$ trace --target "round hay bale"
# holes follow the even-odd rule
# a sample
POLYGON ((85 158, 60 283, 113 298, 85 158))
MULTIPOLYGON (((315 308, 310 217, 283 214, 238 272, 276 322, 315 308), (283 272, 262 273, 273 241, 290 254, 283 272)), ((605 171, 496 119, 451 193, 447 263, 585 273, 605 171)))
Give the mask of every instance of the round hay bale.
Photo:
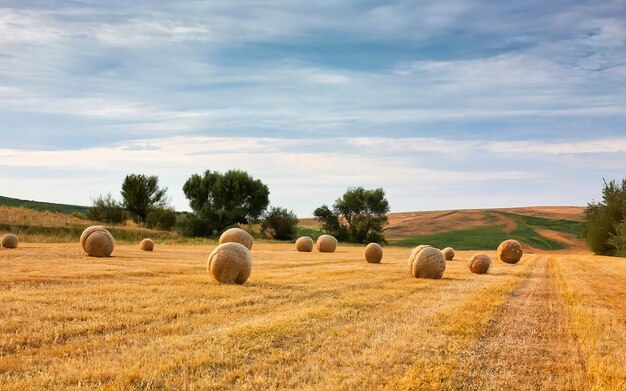
POLYGON ((444 255, 440 250, 431 247, 427 247, 418 252, 415 253, 411 273, 414 278, 424 278, 439 279, 443 276, 446 266, 444 255))
POLYGON ((468 266, 472 273, 479 274, 483 274, 487 273, 491 266, 491 260, 489 256, 485 254, 479 253, 472 255, 468 262, 468 266))
POLYGON ((423 249, 431 247, 430 245, 419 245, 412 249, 410 257, 409 256, 408 269, 409 273, 412 274, 413 263, 416 256, 423 249))
POLYGON ((336 238, 331 235, 323 234, 325 235, 322 235, 317 239, 316 246, 319 252, 326 252, 331 253, 335 251, 338 243, 336 238))
POLYGON ((303 236, 299 238, 298 238, 295 244, 297 252, 312 252, 314 247, 314 241, 308 236, 303 236))
POLYGON ((12 234, 8 234, 4 235, 2 239, 1 244, 2 247, 7 248, 13 249, 18 247, 19 243, 19 239, 16 235, 12 234))
POLYGON ((154 247, 154 242, 149 238, 144 238, 140 243, 140 249, 144 251, 153 251, 154 247))
POLYGON ((95 226, 90 226, 85 229, 82 233, 80 237, 80 243, 82 248, 86 251, 85 248, 85 241, 88 236, 93 232, 99 230, 105 230, 105 227, 100 225, 93 225, 95 226))
POLYGON ((254 242, 253 237, 249 233, 242 229, 238 228, 230 228, 222 233, 219 239, 219 244, 228 243, 238 243, 243 245, 249 250, 251 250, 254 242))
POLYGON ((221 244, 213 250, 208 259, 207 268, 208 273, 218 282, 226 284, 242 284, 246 282, 252 270, 252 257, 248 248, 240 243, 231 242, 221 244))
POLYGON ((429 245, 419 245, 415 247, 412 251, 413 252, 418 252, 424 249, 424 248, 433 247, 429 245))
POLYGON ((380 263, 383 257, 383 250, 381 246, 377 243, 369 243, 366 248, 365 251, 365 258, 368 263, 380 263))
POLYGON ((455 255, 454 249, 450 247, 447 247, 442 250, 441 250, 444 255, 446 261, 450 261, 454 259, 455 255))
POLYGON ((107 231, 106 229, 92 231, 86 238, 85 241, 84 249, 86 253, 90 256, 95 257, 108 257, 112 254, 114 247, 115 242, 111 234, 107 231))
POLYGON ((497 250, 498 258, 506 263, 513 264, 517 263, 521 258, 523 254, 523 249, 521 245, 518 241, 511 239, 503 241, 498 247, 497 250))

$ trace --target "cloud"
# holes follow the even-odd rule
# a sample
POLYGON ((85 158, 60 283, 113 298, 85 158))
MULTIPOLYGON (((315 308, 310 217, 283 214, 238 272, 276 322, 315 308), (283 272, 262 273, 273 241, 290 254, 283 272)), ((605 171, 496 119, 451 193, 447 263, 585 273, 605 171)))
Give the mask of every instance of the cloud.
POLYGON ((452 202, 461 192, 465 196, 454 201, 454 207, 474 207, 486 189, 497 188, 504 199, 521 206, 526 193, 515 190, 530 186, 539 189, 573 186, 581 177, 568 175, 576 164, 587 166, 580 175, 587 175, 595 168, 576 155, 618 153, 617 161, 626 163, 626 139, 601 140, 593 143, 549 142, 530 140, 520 142, 502 143, 485 140, 464 141, 430 138, 387 139, 383 138, 280 139, 274 138, 190 137, 172 137, 133 141, 108 147, 86 148, 71 150, 34 150, 0 149, 0 165, 5 173, 27 172, 31 182, 22 180, 11 181, 13 192, 28 191, 32 198, 37 198, 37 190, 28 183, 42 183, 40 199, 50 200, 51 196, 83 204, 88 203, 89 198, 101 193, 115 192, 124 176, 131 172, 159 175, 165 185, 169 187, 175 207, 186 210, 187 205, 181 190, 183 182, 193 173, 200 173, 207 169, 223 172, 230 169, 243 169, 270 186, 272 203, 292 208, 304 216, 322 203, 330 203, 349 186, 382 187, 388 191, 393 210, 411 210, 411 203, 430 198, 429 204, 419 203, 421 208, 446 208, 442 201, 452 202), (553 160, 553 155, 569 155, 575 160, 553 160))
MULTIPOLYGON (((532 0, 520 3, 479 1, 411 1, 373 2, 339 1, 242 2, 154 1, 148 5, 129 2, 22 1, 6 0, 0 10, 0 133, 3 137, 0 165, 13 170, 0 173, 0 180, 15 179, 17 193, 30 178, 54 177, 71 187, 79 187, 75 201, 84 203, 87 196, 115 189, 130 168, 162 175, 172 190, 178 207, 186 206, 179 185, 190 173, 210 169, 243 168, 271 182, 273 200, 301 211, 322 200, 329 203, 348 185, 386 186, 400 210, 424 200, 434 206, 479 204, 481 199, 523 203, 527 188, 540 183, 547 189, 563 188, 580 197, 590 192, 576 189, 615 172, 623 161, 626 100, 624 1, 576 2, 532 0), (563 179, 548 168, 557 166, 563 179)), ((533 198, 552 200, 558 192, 534 191, 533 198)), ((60 185, 55 194, 62 200, 69 196, 60 185)))

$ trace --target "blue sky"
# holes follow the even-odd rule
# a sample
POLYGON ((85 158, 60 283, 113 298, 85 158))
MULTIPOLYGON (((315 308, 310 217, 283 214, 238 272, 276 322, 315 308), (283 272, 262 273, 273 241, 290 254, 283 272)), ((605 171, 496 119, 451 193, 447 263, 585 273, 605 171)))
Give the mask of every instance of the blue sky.
POLYGON ((526 1, 522 2, 460 1, 240 1, 236 2, 164 1, 0 1, 0 195, 57 202, 90 204, 90 197, 109 192, 117 196, 124 176, 129 172, 159 175, 177 210, 189 209, 181 189, 188 176, 208 170, 242 169, 269 185, 271 202, 307 217, 320 204, 333 202, 348 186, 384 187, 393 211, 536 205, 582 205, 599 196, 603 178, 626 178, 626 1, 526 1))

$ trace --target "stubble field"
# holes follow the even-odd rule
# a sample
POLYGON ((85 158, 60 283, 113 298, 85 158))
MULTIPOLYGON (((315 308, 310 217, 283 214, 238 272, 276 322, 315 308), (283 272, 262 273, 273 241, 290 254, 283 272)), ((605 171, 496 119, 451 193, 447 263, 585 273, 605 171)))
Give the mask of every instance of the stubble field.
POLYGON ((526 254, 517 266, 495 261, 489 275, 473 275, 467 270, 466 261, 473 252, 460 252, 447 266, 443 280, 419 280, 408 277, 407 262, 410 249, 386 246, 383 264, 367 264, 363 258, 364 246, 340 246, 335 254, 297 253, 291 244, 255 243, 253 274, 243 287, 213 284, 204 266, 213 246, 158 245, 153 253, 141 252, 136 245, 117 245, 112 258, 100 259, 85 257, 78 244, 22 244, 15 250, 0 249, 0 389, 78 388, 83 389, 460 389, 490 390, 505 389, 626 389, 626 262, 620 258, 597 257, 582 253, 526 254))

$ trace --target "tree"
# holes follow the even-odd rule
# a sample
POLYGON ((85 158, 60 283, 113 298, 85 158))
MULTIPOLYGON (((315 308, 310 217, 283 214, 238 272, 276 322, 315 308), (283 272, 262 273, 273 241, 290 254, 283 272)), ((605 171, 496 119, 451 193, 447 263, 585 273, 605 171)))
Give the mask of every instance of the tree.
POLYGON ((123 198, 123 205, 133 216, 141 222, 145 223, 149 212, 153 209, 164 209, 167 205, 167 200, 166 196, 167 188, 160 188, 158 182, 158 176, 146 176, 142 174, 130 174, 125 177, 122 186, 121 194, 123 198))
POLYGON ((89 209, 87 215, 90 219, 102 222, 117 224, 122 223, 126 218, 125 212, 121 204, 112 197, 111 193, 109 193, 105 196, 100 195, 92 200, 92 205, 89 209))
POLYGON ((382 188, 367 190, 362 187, 348 189, 343 196, 335 201, 332 211, 326 204, 314 210, 314 214, 321 223, 322 230, 335 236, 340 240, 358 243, 365 243, 370 242, 385 243, 383 232, 388 220, 389 205, 382 188))
POLYGON ((608 241, 611 246, 615 247, 615 255, 622 257, 626 257, 626 221, 623 221, 616 226, 616 233, 610 237, 608 241))
POLYGON ((584 234, 590 247, 596 254, 611 255, 616 255, 620 249, 619 242, 626 242, 626 238, 620 237, 626 233, 620 226, 624 221, 626 216, 626 179, 623 179, 620 186, 613 179, 609 182, 604 181, 604 185, 602 193, 603 197, 603 201, 589 203, 585 211, 585 216, 586 220, 584 234))
POLYGON ((263 233, 272 238, 279 240, 292 240, 296 238, 298 231, 298 227, 297 227, 299 220, 293 211, 288 211, 287 209, 278 207, 272 207, 269 211, 264 214, 264 218, 261 227, 263 233))
POLYGON ((193 174, 183 186, 183 190, 195 215, 193 218, 186 220, 187 227, 185 232, 191 232, 195 235, 208 236, 220 231, 229 226, 236 224, 248 224, 251 219, 258 218, 269 205, 269 188, 259 180, 256 180, 243 171, 237 170, 230 170, 223 174, 207 170, 203 175, 193 174))

